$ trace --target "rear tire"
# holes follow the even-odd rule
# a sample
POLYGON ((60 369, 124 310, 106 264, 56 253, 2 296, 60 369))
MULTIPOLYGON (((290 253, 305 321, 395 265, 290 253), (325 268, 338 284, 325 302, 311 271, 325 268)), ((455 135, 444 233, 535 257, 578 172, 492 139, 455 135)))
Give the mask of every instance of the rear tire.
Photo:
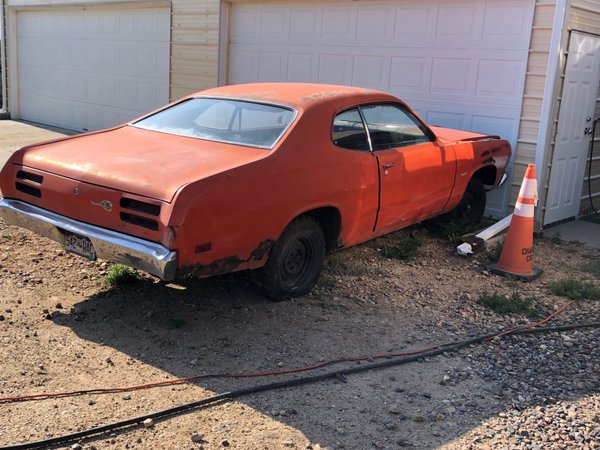
POLYGON ((322 270, 326 252, 325 237, 322 229, 312 217, 301 217, 291 222, 271 250, 269 258, 262 270, 262 285, 266 296, 273 301, 279 301, 290 298, 304 295, 310 291, 316 283, 322 270))
POLYGON ((461 200, 459 204, 451 214, 451 221, 460 225, 477 224, 481 221, 485 210, 486 202, 486 194, 484 184, 479 178, 473 177, 469 182, 461 200))

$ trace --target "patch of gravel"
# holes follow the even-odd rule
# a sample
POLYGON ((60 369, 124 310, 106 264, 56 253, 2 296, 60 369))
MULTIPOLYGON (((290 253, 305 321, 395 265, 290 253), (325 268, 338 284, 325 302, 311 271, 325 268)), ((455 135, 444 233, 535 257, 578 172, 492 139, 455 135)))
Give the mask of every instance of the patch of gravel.
MULTIPOLYGON (((532 319, 519 315, 501 316, 477 302, 483 292, 530 297, 544 316, 570 303, 551 294, 548 283, 567 276, 581 276, 581 265, 600 256, 600 252, 577 245, 536 241, 535 262, 545 270, 543 277, 524 285, 489 274, 484 254, 464 259, 453 254, 453 246, 428 235, 414 261, 394 261, 382 256, 382 248, 403 236, 397 233, 330 256, 324 274, 315 290, 304 298, 275 304, 262 299, 247 273, 207 280, 165 284, 145 275, 128 285, 109 288, 102 283, 110 264, 100 261, 88 262, 64 252, 54 243, 0 223, 0 396, 129 385, 212 372, 248 372, 297 367, 339 357, 410 350, 531 323, 532 319)), ((493 449, 600 449, 600 329, 507 337, 401 366, 359 374, 330 382, 252 396, 81 442, 83 449, 161 448, 244 449, 398 449, 402 448, 493 449)), ((29 441, 104 424, 246 386, 274 381, 265 378, 249 380, 209 380, 158 389, 0 405, 0 445, 29 441)), ((600 301, 579 301, 547 325, 600 321, 600 301)), ((329 367, 351 367, 368 361, 329 367)))

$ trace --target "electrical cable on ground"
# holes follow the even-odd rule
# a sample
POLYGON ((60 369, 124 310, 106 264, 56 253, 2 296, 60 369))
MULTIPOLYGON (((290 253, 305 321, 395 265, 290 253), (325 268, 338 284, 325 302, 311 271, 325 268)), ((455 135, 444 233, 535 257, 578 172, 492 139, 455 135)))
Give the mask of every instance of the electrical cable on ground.
MULTIPOLYGON (((340 358, 300 367, 270 371, 265 371, 249 373, 230 373, 206 374, 160 381, 125 387, 101 388, 52 393, 43 393, 9 397, 0 397, 0 403, 10 403, 85 395, 120 393, 175 385, 203 379, 236 378, 236 379, 286 375, 314 370, 328 366, 349 362, 354 362, 387 358, 410 356, 445 347, 453 344, 440 344, 415 350, 402 352, 389 352, 389 353, 340 358)), ((575 302, 570 302, 548 316, 542 320, 527 325, 528 328, 538 327, 546 323, 572 306, 575 302)), ((509 330, 496 335, 500 336, 513 332, 509 330)))
POLYGON ((211 397, 129 419, 66 435, 37 441, 0 447, 0 450, 25 450, 50 446, 81 439, 90 436, 142 423, 145 419, 156 419, 171 416, 175 414, 256 393, 311 384, 327 380, 336 379, 345 381, 347 375, 396 366, 415 361, 420 358, 433 357, 449 351, 457 350, 466 346, 478 343, 503 335, 514 335, 569 331, 587 328, 600 328, 600 322, 592 322, 590 323, 578 323, 559 326, 517 328, 508 333, 504 332, 481 335, 418 354, 380 362, 328 372, 321 374, 266 384, 252 386, 218 394, 211 397))

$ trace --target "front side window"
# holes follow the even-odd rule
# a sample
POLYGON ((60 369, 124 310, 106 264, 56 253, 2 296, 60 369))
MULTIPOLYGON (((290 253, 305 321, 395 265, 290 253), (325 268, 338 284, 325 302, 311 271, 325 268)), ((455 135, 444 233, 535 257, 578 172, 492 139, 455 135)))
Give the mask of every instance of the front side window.
POLYGON ((363 122, 357 109, 353 109, 341 113, 336 116, 333 124, 332 137, 334 144, 340 147, 352 150, 370 151, 367 135, 363 122))
POLYGON ((402 147, 431 141, 422 124, 411 114, 395 105, 387 105, 372 105, 362 106, 361 110, 366 121, 372 145, 373 151, 402 147))
POLYGON ((150 130, 183 136, 214 141, 264 148, 272 148, 283 134, 295 117, 294 111, 280 106, 236 100, 205 98, 193 98, 180 103, 134 123, 133 126, 150 130))

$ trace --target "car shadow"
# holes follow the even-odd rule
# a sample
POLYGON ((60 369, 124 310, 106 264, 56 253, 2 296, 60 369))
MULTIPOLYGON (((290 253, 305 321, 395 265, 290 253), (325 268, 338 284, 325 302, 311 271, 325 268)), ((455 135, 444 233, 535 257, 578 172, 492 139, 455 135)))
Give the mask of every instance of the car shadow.
MULTIPOLYGON (((410 298, 396 297, 397 308, 389 308, 384 286, 376 286, 377 295, 369 301, 359 301, 343 289, 341 294, 323 280, 314 292, 300 299, 274 303, 265 299, 255 284, 251 273, 241 273, 209 279, 170 283, 154 282, 149 278, 98 293, 77 304, 68 312, 54 311, 52 319, 57 325, 68 327, 80 338, 110 347, 127 356, 176 377, 189 377, 202 374, 243 373, 298 367, 342 357, 385 353, 468 337, 449 325, 444 329, 432 322, 429 314, 410 298)), ((457 439, 482 421, 514 406, 514 397, 505 393, 497 383, 474 376, 454 376, 446 384, 444 375, 459 373, 467 363, 462 355, 445 355, 387 369, 374 371, 294 389, 240 398, 236 400, 299 431, 311 442, 334 448, 395 448, 407 446, 434 448, 457 439), (455 400, 460 402, 460 411, 453 407, 455 400)), ((193 382, 197 386, 216 393, 315 373, 251 379, 204 379, 193 382)), ((358 363, 350 363, 320 370, 349 367, 358 363)))

